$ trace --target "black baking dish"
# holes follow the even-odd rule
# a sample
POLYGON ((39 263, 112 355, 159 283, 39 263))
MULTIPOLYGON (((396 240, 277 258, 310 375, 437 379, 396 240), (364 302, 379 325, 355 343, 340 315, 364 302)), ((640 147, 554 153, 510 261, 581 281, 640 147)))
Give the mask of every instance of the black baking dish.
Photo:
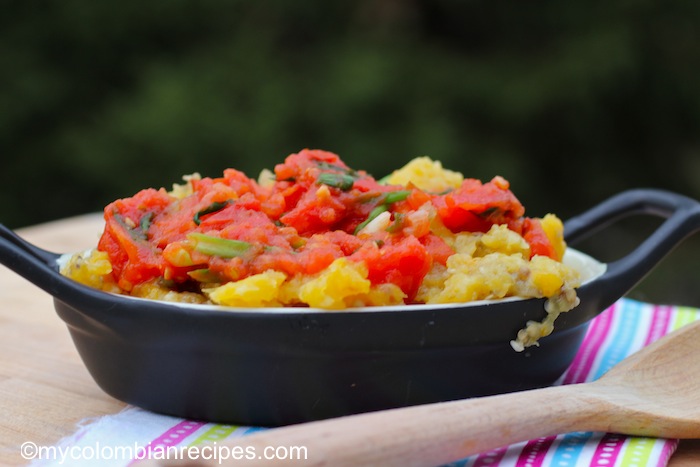
POLYGON ((591 320, 634 286, 684 238, 700 229, 700 203, 680 195, 658 190, 635 190, 622 193, 565 223, 566 241, 571 245, 621 217, 636 214, 650 214, 667 218, 661 226, 630 254, 605 266, 603 274, 578 289, 581 305, 557 318, 553 334, 540 340, 540 345, 516 353, 509 343, 528 320, 541 320, 545 315, 543 299, 522 299, 434 306, 379 307, 329 312, 302 308, 256 310, 170 303, 110 294, 83 286, 58 274, 57 254, 32 246, 5 227, 0 228, 0 261, 53 296, 57 313, 67 325, 78 352, 96 383, 107 393, 119 400, 156 412, 200 420, 262 426, 276 426, 375 410, 544 387, 553 384, 571 364, 591 320))

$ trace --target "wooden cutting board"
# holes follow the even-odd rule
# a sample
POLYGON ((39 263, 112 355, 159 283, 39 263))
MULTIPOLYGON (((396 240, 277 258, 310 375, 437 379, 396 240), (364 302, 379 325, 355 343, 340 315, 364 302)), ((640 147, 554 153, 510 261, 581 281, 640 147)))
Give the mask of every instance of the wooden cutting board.
MULTIPOLYGON (((63 438, 76 432, 81 424, 89 423, 94 418, 119 412, 125 405, 102 392, 92 379, 83 365, 74 347, 66 327, 54 312, 51 297, 7 268, 0 265, 0 404, 0 465, 26 465, 29 461, 21 457, 20 446, 27 441, 40 446, 52 446, 63 438)), ((17 231, 26 239, 49 250, 59 252, 79 251, 96 246, 103 225, 101 215, 91 214, 30 227, 17 231)), ((700 466, 700 440, 683 441, 669 464, 673 467, 700 466)))

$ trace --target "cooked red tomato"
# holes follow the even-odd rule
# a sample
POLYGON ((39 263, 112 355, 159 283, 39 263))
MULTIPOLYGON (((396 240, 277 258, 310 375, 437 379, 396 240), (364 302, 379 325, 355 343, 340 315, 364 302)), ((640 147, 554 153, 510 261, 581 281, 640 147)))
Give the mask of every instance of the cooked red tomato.
POLYGON ((207 281, 220 282, 233 281, 272 269, 291 275, 314 275, 328 267, 335 259, 343 257, 366 263, 372 284, 394 283, 413 301, 426 274, 435 263, 444 264, 454 251, 446 242, 430 231, 434 216, 453 232, 486 232, 493 224, 505 224, 522 235, 531 247, 532 254, 555 257, 554 250, 538 219, 524 218, 524 208, 510 190, 507 180, 497 177, 486 184, 469 178, 457 189, 441 194, 426 193, 413 186, 404 187, 383 185, 365 172, 351 169, 336 154, 318 150, 303 150, 276 166, 274 184, 264 187, 237 170, 227 169, 220 178, 193 178, 189 183, 190 194, 177 197, 163 190, 143 190, 132 197, 116 201, 105 208, 106 227, 97 248, 108 253, 118 284, 127 291, 137 284, 159 278, 183 285, 207 281))
POLYGON ((525 218, 523 221, 523 238, 529 243, 531 250, 531 257, 537 255, 547 256, 553 259, 557 260, 557 254, 555 249, 543 228, 539 219, 525 218))
POLYGON ((149 242, 148 233, 152 220, 165 210, 171 201, 169 196, 162 190, 147 189, 140 192, 131 198, 116 201, 108 205, 104 211, 106 226, 97 248, 107 252, 111 262, 120 287, 129 291, 135 285, 163 275, 165 264, 158 250, 149 242))
POLYGON ((444 224, 453 231, 486 232, 494 224, 503 224, 523 216, 525 211, 523 206, 509 189, 508 182, 500 177, 496 177, 492 181, 482 184, 479 180, 471 179, 466 179, 460 188, 441 196, 435 197, 433 201, 444 224))
POLYGON ((425 246, 415 237, 405 236, 386 236, 386 242, 378 241, 368 242, 351 257, 354 260, 364 261, 368 267, 370 281, 375 284, 392 283, 400 287, 407 297, 408 303, 413 300, 424 277, 430 269, 433 260, 425 246))

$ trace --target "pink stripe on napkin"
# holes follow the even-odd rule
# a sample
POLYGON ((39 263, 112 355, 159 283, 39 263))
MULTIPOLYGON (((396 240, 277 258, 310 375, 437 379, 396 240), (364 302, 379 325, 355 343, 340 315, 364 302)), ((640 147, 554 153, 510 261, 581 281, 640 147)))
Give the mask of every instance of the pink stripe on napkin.
POLYGON ((140 456, 138 460, 149 458, 153 455, 154 451, 172 446, 176 446, 186 439, 189 436, 200 428, 206 423, 184 420, 166 431, 161 435, 150 442, 147 446, 144 453, 140 456))
POLYGON ((672 315, 670 306, 654 306, 654 311, 652 315, 652 321, 650 327, 650 329, 644 344, 645 346, 650 344, 657 340, 668 332, 669 325, 672 315))
POLYGON ((564 378, 563 384, 572 384, 585 382, 592 368, 599 349, 610 331, 613 323, 613 318, 618 304, 614 304, 599 315, 592 323, 581 347, 564 378))
POLYGON ((668 463, 671 457, 674 453, 678 447, 679 443, 679 439, 669 439, 665 441, 662 451, 659 456, 657 467, 665 467, 668 463))
POLYGON ((550 437, 540 438, 527 442, 516 462, 516 467, 541 467, 549 449, 556 438, 554 435, 550 437))

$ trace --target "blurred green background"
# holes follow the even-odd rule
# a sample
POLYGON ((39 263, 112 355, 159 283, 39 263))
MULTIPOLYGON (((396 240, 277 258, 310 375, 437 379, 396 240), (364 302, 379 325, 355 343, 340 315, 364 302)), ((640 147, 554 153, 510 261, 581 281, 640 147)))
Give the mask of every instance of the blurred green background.
MULTIPOLYGON (((624 189, 657 186, 700 199, 700 1, 536 2, 408 1, 149 1, 95 2, 84 0, 52 2, 4 1, 0 25, 0 222, 15 228, 100 209, 113 199, 129 196, 145 186, 169 187, 191 171, 214 177, 230 166, 253 176, 306 146, 337 152, 350 166, 364 169, 379 177, 419 155, 428 155, 471 177, 488 180, 497 174, 504 176, 533 217, 552 211, 565 219, 624 189)), ((700 240, 692 237, 631 294, 642 300, 700 305, 696 269, 700 256, 700 240)), ((649 220, 623 222, 586 243, 586 250, 607 261, 627 252, 657 224, 649 220)))

